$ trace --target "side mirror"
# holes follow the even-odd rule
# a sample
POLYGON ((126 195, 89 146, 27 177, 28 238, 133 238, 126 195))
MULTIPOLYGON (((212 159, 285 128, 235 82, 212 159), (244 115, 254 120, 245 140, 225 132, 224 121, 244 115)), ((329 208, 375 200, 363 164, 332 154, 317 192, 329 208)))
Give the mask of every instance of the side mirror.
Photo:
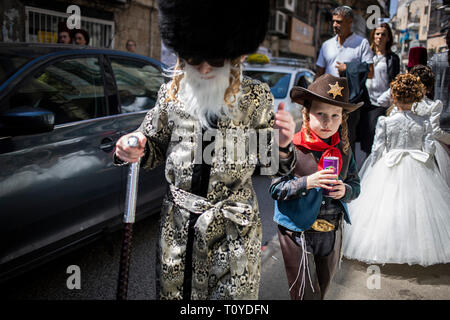
POLYGON ((28 107, 20 107, 0 113, 0 135, 5 136, 9 136, 24 135, 48 132, 53 130, 55 122, 55 116, 53 112, 44 109, 28 107))

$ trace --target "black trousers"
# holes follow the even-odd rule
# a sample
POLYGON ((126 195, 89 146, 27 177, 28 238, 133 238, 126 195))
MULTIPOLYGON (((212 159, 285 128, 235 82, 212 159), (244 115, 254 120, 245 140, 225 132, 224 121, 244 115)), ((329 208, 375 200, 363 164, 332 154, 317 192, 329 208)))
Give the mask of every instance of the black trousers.
POLYGON ((312 232, 306 231, 303 239, 298 232, 291 231, 281 226, 278 226, 278 234, 283 256, 290 292, 290 296, 292 300, 323 300, 329 288, 331 282, 334 276, 339 262, 342 239, 342 227, 340 222, 337 229, 329 232, 312 232), (309 276, 306 270, 300 266, 304 253, 301 241, 306 241, 307 261, 307 267, 309 271, 309 276), (302 282, 305 287, 301 291, 302 282))
POLYGON ((365 105, 360 112, 360 118, 358 128, 359 140, 361 144, 361 149, 368 155, 371 153, 372 145, 373 144, 378 117, 385 116, 386 108, 372 105, 367 106, 365 105))
POLYGON ((360 140, 359 139, 358 131, 358 127, 360 120, 360 116, 361 108, 364 108, 364 106, 350 113, 347 120, 349 142, 355 157, 356 159, 355 148, 355 143, 360 140))

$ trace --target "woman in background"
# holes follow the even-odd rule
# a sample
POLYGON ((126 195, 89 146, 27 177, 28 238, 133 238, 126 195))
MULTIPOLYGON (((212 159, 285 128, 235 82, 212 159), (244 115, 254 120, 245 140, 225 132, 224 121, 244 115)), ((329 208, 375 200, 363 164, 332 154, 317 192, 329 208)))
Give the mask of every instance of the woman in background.
POLYGON ((390 50, 393 43, 393 38, 391 29, 387 23, 382 23, 377 28, 373 29, 370 35, 370 44, 374 54, 373 62, 374 62, 374 77, 366 80, 366 85, 369 95, 371 104, 366 112, 361 113, 360 127, 365 129, 360 131, 361 139, 361 149, 368 155, 370 154, 374 138, 376 125, 378 117, 385 114, 386 108, 381 105, 377 100, 381 95, 389 89, 389 85, 396 77, 400 70, 400 60, 398 56, 390 50))

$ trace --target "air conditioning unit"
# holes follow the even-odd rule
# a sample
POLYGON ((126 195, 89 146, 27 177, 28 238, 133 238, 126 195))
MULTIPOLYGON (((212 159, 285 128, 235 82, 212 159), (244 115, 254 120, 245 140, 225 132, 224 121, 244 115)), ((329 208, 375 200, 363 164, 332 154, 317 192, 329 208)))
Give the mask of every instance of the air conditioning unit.
POLYGON ((269 24, 269 32, 272 34, 280 34, 285 35, 287 31, 287 15, 278 10, 271 12, 271 14, 269 24))
POLYGON ((277 0, 276 3, 276 9, 278 9, 285 12, 292 13, 295 11, 295 5, 297 0, 277 0))

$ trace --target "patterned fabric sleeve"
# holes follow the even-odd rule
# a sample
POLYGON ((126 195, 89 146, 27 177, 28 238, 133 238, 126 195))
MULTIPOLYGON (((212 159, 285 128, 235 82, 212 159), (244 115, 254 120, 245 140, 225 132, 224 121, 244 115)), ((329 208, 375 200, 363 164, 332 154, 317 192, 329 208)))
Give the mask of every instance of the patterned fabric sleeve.
POLYGON ((296 160, 296 153, 292 152, 289 158, 286 159, 278 158, 278 167, 273 153, 279 150, 273 150, 274 146, 274 133, 273 129, 275 116, 274 109, 274 99, 269 87, 266 83, 262 83, 258 82, 253 85, 250 93, 246 95, 245 99, 252 99, 252 112, 250 114, 251 121, 253 122, 253 127, 257 131, 258 139, 262 139, 264 134, 266 137, 267 145, 265 145, 258 140, 258 156, 261 175, 268 175, 273 177, 278 176, 282 176, 290 173, 294 168, 296 160))
POLYGON ((373 166, 381 157, 386 146, 386 127, 385 125, 386 117, 382 116, 381 115, 378 119, 376 129, 374 140, 372 147, 372 159, 371 166, 373 166))
POLYGON ((163 84, 159 90, 157 100, 154 108, 151 109, 146 115, 141 125, 137 130, 143 133, 147 138, 147 144, 146 153, 142 160, 142 167, 150 170, 164 162, 168 144, 170 142, 171 132, 171 127, 168 120, 167 104, 166 100, 167 84, 163 84))
POLYGON ((271 195, 274 200, 289 200, 299 198, 306 195, 309 192, 306 188, 306 176, 299 178, 291 174, 279 177, 273 179, 270 187, 269 191, 271 195))
POLYGON ((450 133, 447 132, 443 130, 440 126, 440 116, 442 112, 443 106, 441 100, 436 100, 438 101, 434 101, 431 107, 430 114, 430 122, 432 127, 433 135, 435 139, 440 141, 447 145, 450 144, 450 133))

